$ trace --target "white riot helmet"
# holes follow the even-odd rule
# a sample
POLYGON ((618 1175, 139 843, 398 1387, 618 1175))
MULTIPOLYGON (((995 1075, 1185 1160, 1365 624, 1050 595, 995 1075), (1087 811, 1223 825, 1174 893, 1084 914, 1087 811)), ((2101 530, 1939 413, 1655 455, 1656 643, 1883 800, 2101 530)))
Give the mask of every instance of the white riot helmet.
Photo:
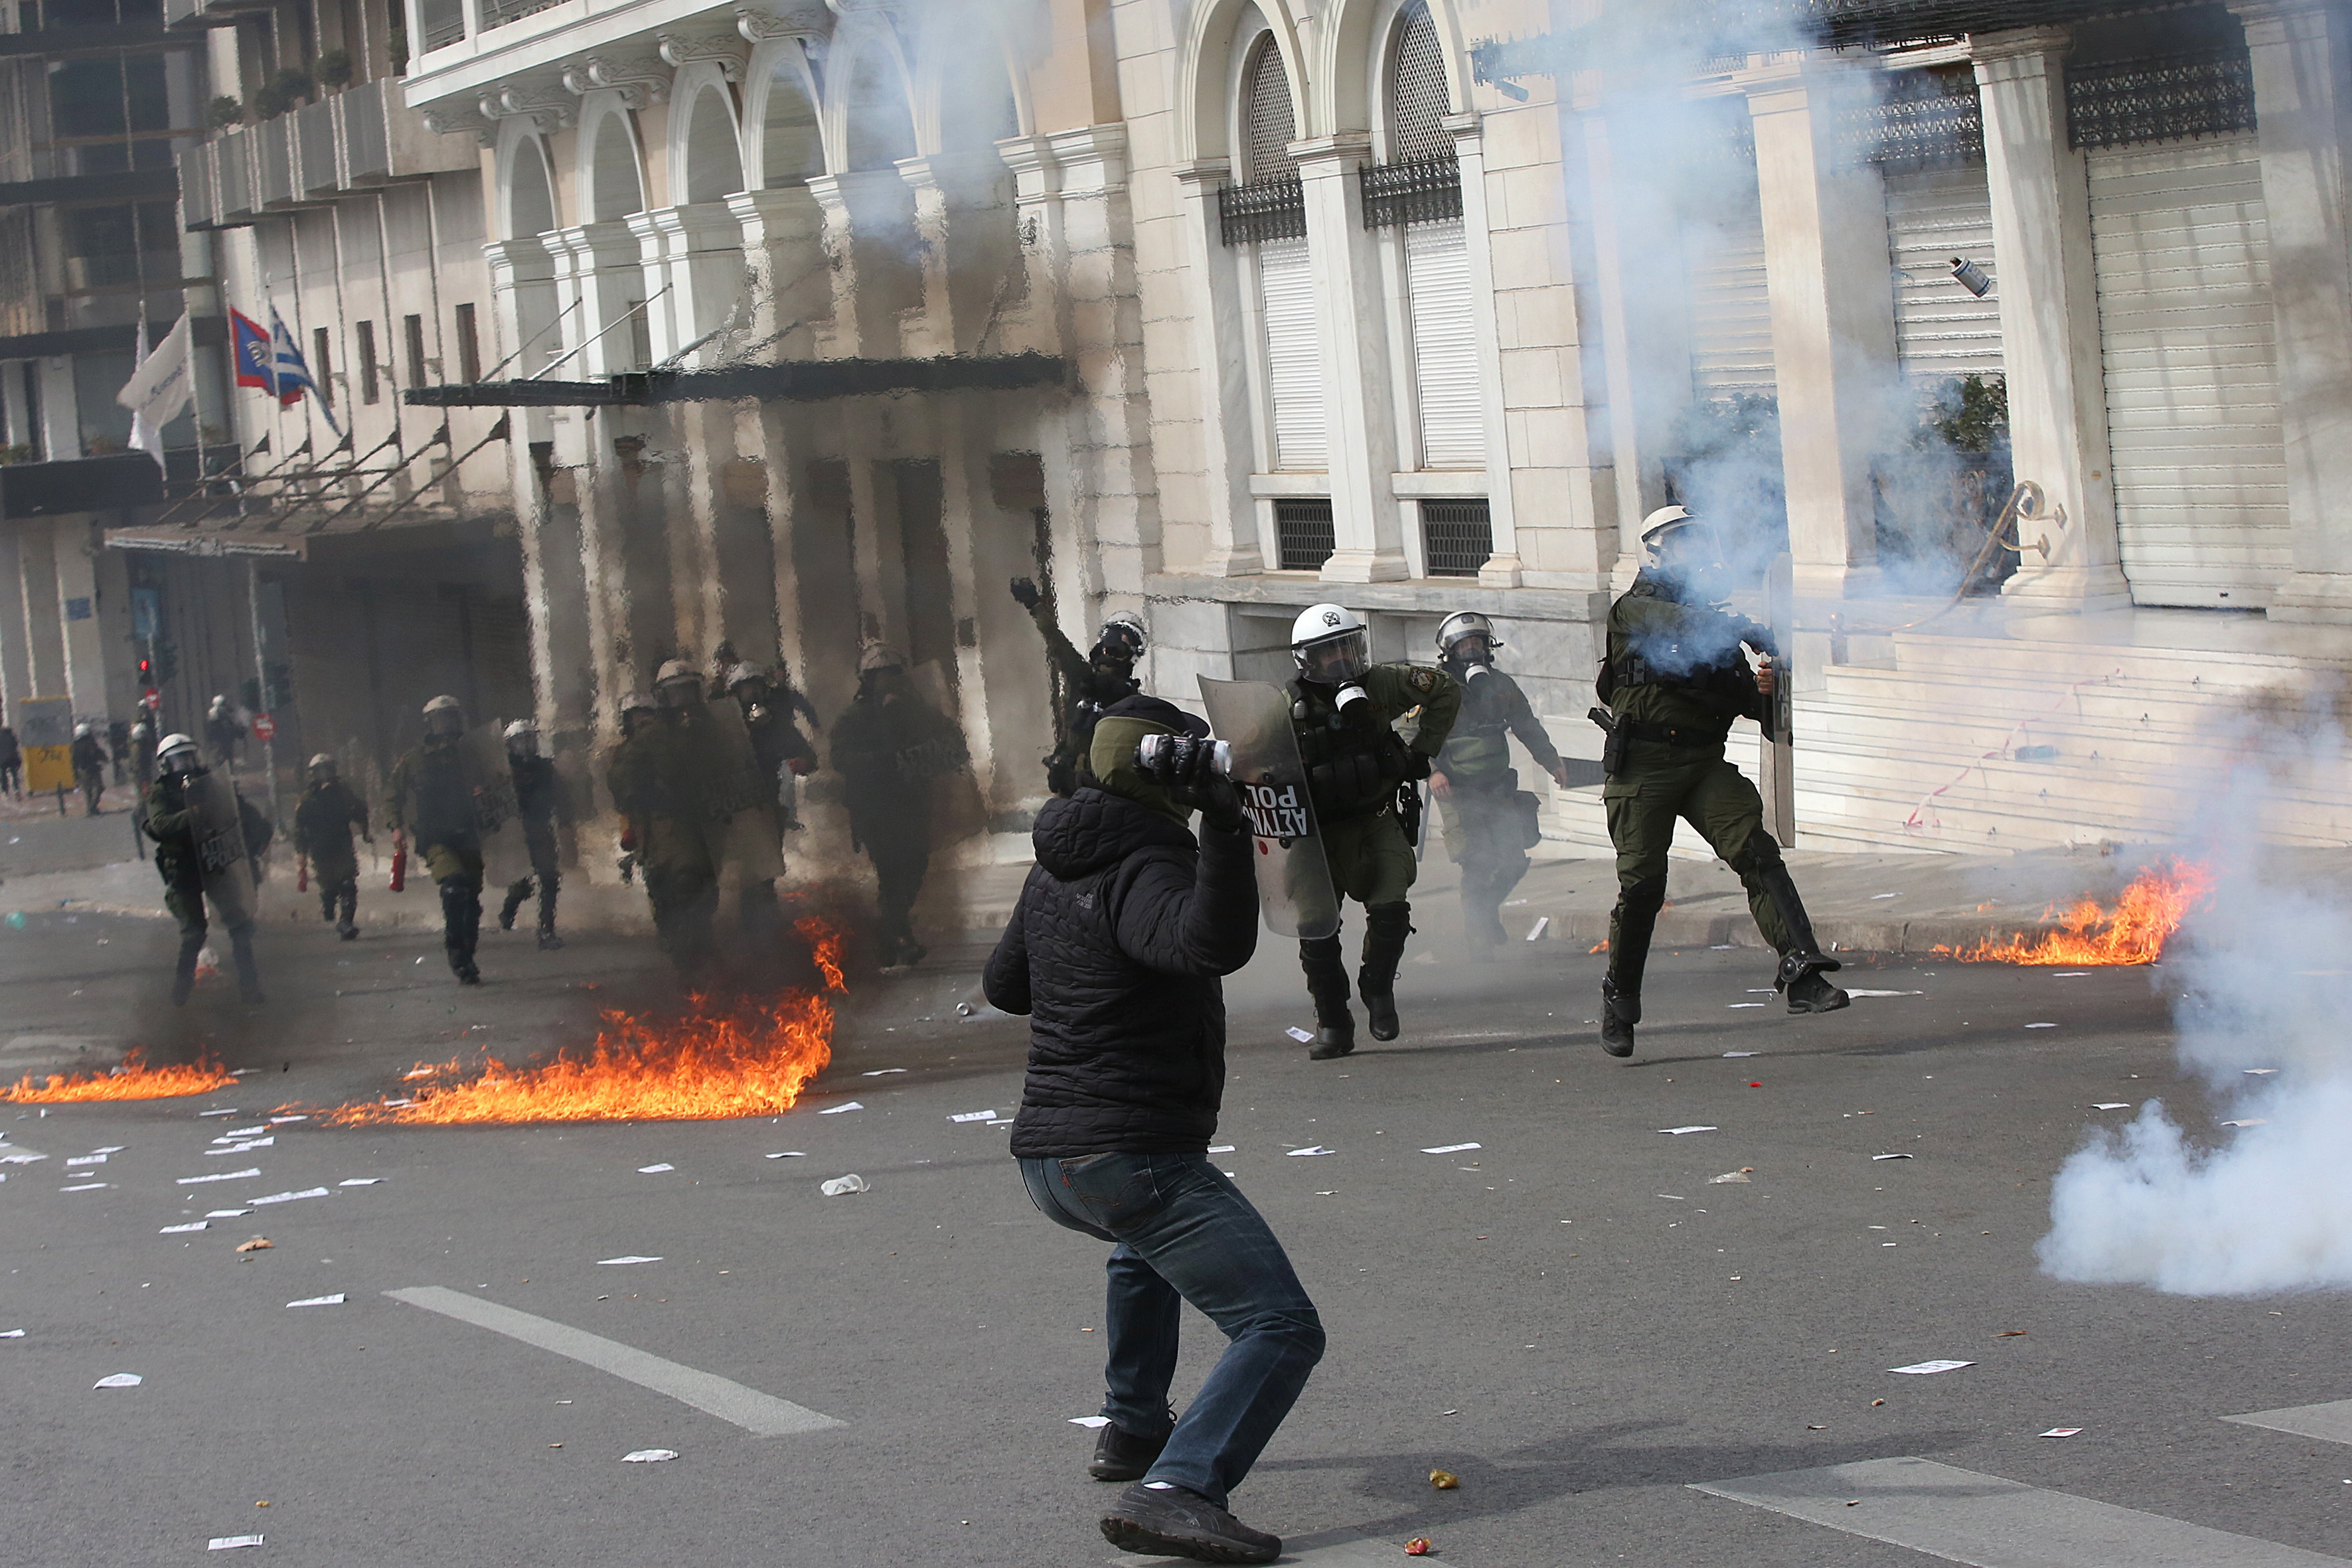
POLYGON ((166 774, 182 774, 195 771, 201 764, 201 757, 195 742, 188 734, 175 732, 165 736, 160 743, 157 755, 159 768, 166 774))
POLYGON ((657 706, 667 709, 684 708, 699 700, 701 693, 701 678, 684 659, 673 658, 663 662, 656 670, 654 684, 654 694, 657 706))
POLYGON ((320 780, 333 778, 338 771, 338 765, 334 757, 331 753, 321 752, 311 756, 307 764, 307 771, 312 778, 320 780))
POLYGON ((1670 553, 1694 548, 1712 561, 1720 552, 1714 529, 1684 506, 1677 504, 1657 509, 1643 519, 1640 539, 1654 562, 1663 563, 1670 553))
POLYGON ((503 733, 506 748, 511 756, 534 756, 538 755, 539 737, 535 725, 529 720, 520 720, 506 725, 503 733))
POLYGON ((1358 679, 1370 666, 1368 625, 1354 612, 1338 605, 1323 604, 1308 607, 1294 620, 1291 641, 1294 661, 1302 678, 1313 683, 1338 686, 1358 679))
POLYGON ((93 732, 93 727, 89 722, 84 721, 77 724, 74 731, 74 738, 78 740, 89 737, 93 732))
POLYGON ((1484 638, 1486 650, 1489 655, 1504 645, 1496 635, 1493 622, 1485 615, 1475 612, 1458 612, 1446 617, 1438 629, 1435 641, 1442 656, 1451 658, 1457 644, 1473 636, 1484 638))
POLYGON ((422 709, 425 731, 428 736, 459 734, 464 729, 462 708, 453 696, 443 694, 431 699, 422 709))

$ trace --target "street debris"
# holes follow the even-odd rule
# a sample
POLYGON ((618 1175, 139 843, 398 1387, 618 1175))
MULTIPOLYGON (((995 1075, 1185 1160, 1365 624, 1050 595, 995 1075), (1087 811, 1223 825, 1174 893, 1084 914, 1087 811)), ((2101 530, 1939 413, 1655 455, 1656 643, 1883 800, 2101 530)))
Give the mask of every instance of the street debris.
POLYGON ((1108 1418, 1098 1415, 1067 1418, 1070 1423, 1090 1429, 1098 1429, 1109 1424, 1108 1418))
POLYGON ((237 1245, 234 1250, 240 1254, 256 1252, 273 1248, 274 1244, 266 1237, 256 1236, 237 1245))
POLYGON ((863 1072, 860 1076, 875 1077, 906 1073, 909 1070, 902 1068, 893 1068, 881 1069, 874 1069, 863 1072))
POLYGON ((209 1220, 199 1220, 194 1222, 168 1226, 161 1228, 159 1234, 175 1234, 206 1230, 209 1226, 209 1220))
POLYGON ((1456 1489, 1459 1485, 1459 1479, 1452 1473, 1442 1468, 1433 1468, 1429 1474, 1429 1481, 1436 1489, 1444 1490, 1456 1489))
POLYGON ((639 1173, 657 1173, 674 1171, 676 1167, 672 1163, 663 1163, 637 1168, 639 1173))
POLYGON ((622 1266, 654 1262, 663 1260, 659 1256, 649 1257, 638 1255, 627 1255, 605 1259, 597 1260, 599 1266, 622 1266))
POLYGON ((64 1163, 68 1168, 108 1163, 109 1156, 104 1153, 94 1153, 82 1156, 68 1157, 64 1163))
POLYGON ((992 1109, 976 1111, 950 1114, 947 1119, 955 1123, 992 1121, 997 1118, 998 1112, 992 1109))
POLYGON ((1286 1151, 1290 1157, 1302 1157, 1332 1154, 1338 1151, 1319 1145, 1297 1148, 1286 1151))
POLYGON ((2078 1435, 2084 1429, 2077 1427, 2054 1427, 2038 1434, 2039 1436, 2046 1438, 2064 1438, 2078 1435))
POLYGON ((243 1179, 259 1176, 262 1173, 258 1167, 230 1173, 224 1173, 176 1179, 177 1184, 193 1184, 243 1179))
POLYGON ((793 1151, 786 1151, 768 1153, 762 1157, 772 1160, 784 1158, 805 1157, 804 1152, 793 1151))
POLYGON ((1545 915, 1538 918, 1524 940, 1529 942, 1539 941, 1548 930, 1551 916, 1545 915))
POLYGON ((1432 1542, 1426 1538, 1416 1537, 1410 1540, 1404 1544, 1403 1550, 1406 1555, 1420 1556, 1429 1555, 1433 1550, 1432 1542))
POLYGON ((1477 1142, 1465 1142, 1454 1144, 1425 1148, 1420 1151, 1425 1154, 1439 1155, 1482 1150, 1482 1145, 1477 1142))
POLYGON ((2053 1022, 2033 1022, 2026 1024, 2024 1027, 2028 1029, 2035 1029, 2054 1028, 2059 1026, 2053 1022))
POLYGON ((221 1210, 208 1211, 205 1217, 209 1219, 217 1218, 241 1217, 250 1213, 248 1208, 233 1208, 221 1210))
POLYGON ((1727 1005, 1728 1010, 1737 1010, 1753 1008, 1762 1008, 1768 1005, 1761 1003, 1741 1003, 1727 1005))
POLYGON ((257 1148, 274 1147, 274 1137, 264 1136, 237 1142, 224 1147, 207 1149, 205 1152, 208 1155, 235 1154, 257 1148))
POLYGON ((662 1448, 648 1448, 631 1452, 624 1456, 622 1462, 643 1463, 663 1462, 675 1459, 679 1457, 677 1451, 662 1448))
POLYGON ((824 1109, 819 1111, 819 1115, 833 1115, 864 1109, 861 1102, 853 1100, 841 1105, 824 1109))
POLYGON ((2266 1124, 2266 1119, 2242 1119, 2223 1121, 2218 1124, 2224 1127, 2240 1128, 2249 1128, 2266 1124))
POLYGON ((263 1545, 265 1538, 261 1533, 215 1538, 209 1539, 207 1549, 211 1551, 228 1550, 263 1545))
POLYGON ((1885 998, 1923 995, 1925 992, 1914 990, 1895 990, 1847 988, 1847 994, 1852 997, 1862 998, 1885 998))
POLYGON ((382 1178, 353 1178, 341 1180, 338 1184, 342 1187, 356 1187, 381 1184, 382 1178))
POLYGON ((2098 1110, 2107 1110, 2130 1108, 2128 1102, 2100 1102, 2095 1104, 2090 1108, 2098 1110))
POLYGON ((0 1339, 14 1339, 26 1337, 26 1331, 20 1328, 5 1331, 0 1331, 0 1339))
POLYGON ((820 1184, 823 1195, 833 1196, 870 1191, 870 1184, 859 1174, 853 1173, 840 1177, 825 1181, 820 1184))
POLYGON ((79 1192, 103 1189, 110 1184, 102 1182, 94 1182, 61 1186, 60 1192, 79 1192))
POLYGON ((1726 1059, 1735 1058, 1743 1058, 1755 1057, 1762 1053, 1755 1051, 1728 1051, 1722 1054, 1726 1059))
POLYGON ((1738 1170, 1725 1173, 1708 1179, 1709 1184, 1751 1184, 1753 1167, 1744 1167, 1738 1170))
POLYGON ((27 1164, 47 1159, 47 1155, 42 1153, 17 1152, 0 1157, 0 1164, 27 1164))
POLYGON ((2021 1330, 2000 1331, 1991 1337, 2000 1338, 2005 1337, 2026 1337, 2030 1331, 2021 1330))
POLYGON ((140 1386, 143 1380, 140 1374, 124 1373, 106 1375, 93 1385, 94 1389, 118 1389, 140 1386))
POLYGON ((290 1301, 286 1304, 289 1308, 300 1308, 345 1304, 345 1294, 341 1292, 290 1301))
POLYGON ((1205 1152, 1212 1154, 1234 1152, 1235 1145, 1221 1145, 1219 1146, 1212 1146, 1205 1152))
POLYGON ((1717 1131, 1721 1129, 1711 1125, 1689 1125, 1658 1130, 1663 1135, 1680 1135, 1717 1131))
POLYGON ((1870 896, 1873 901, 1895 899, 1900 895, 1895 892, 1888 892, 1870 896))
POLYGON ((1888 1370, 1895 1373, 1917 1375, 1933 1374, 1964 1368, 1976 1364, 1972 1362, 1944 1359, 1937 1359, 1888 1370))
POLYGON ((1906 1152, 1875 1154, 1872 1158, 1874 1163, 1899 1160, 1912 1160, 1915 1156, 1906 1152))
POLYGON ((266 1124, 245 1129, 232 1130, 215 1137, 213 1142, 216 1143, 234 1142, 247 1137, 261 1134, 267 1131, 266 1124))
POLYGON ((271 1194, 248 1200, 250 1205, 257 1206, 330 1195, 330 1190, 323 1186, 313 1188, 271 1194))
POLYGON ((1314 1037, 1313 1032, 1293 1026, 1286 1028, 1285 1033, 1296 1041, 1305 1043, 1312 1041, 1314 1037))
POLYGON ((2271 1076, 2275 1074, 2280 1070, 2274 1068, 2249 1068, 2242 1070, 2246 1076, 2271 1076))

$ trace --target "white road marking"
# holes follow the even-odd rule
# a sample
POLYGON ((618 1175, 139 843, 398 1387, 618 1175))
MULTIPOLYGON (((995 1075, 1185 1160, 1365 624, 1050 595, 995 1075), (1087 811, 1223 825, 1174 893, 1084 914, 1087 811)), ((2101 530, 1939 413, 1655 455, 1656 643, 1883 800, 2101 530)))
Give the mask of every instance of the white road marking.
POLYGON ((1979 1568, 2341 1568, 2345 1560, 1913 1458, 1895 1458, 1696 1485, 1693 1489, 1855 1535, 1979 1568))
POLYGON ((393 1299, 478 1326, 583 1363, 670 1397, 736 1425, 757 1436, 788 1435, 817 1431, 844 1425, 842 1421, 710 1373, 677 1363, 578 1329, 437 1286, 385 1291, 393 1299))
POLYGON ((2284 1408, 2223 1417, 2229 1421, 2336 1443, 2352 1444, 2352 1399, 2297 1407, 2284 1408))

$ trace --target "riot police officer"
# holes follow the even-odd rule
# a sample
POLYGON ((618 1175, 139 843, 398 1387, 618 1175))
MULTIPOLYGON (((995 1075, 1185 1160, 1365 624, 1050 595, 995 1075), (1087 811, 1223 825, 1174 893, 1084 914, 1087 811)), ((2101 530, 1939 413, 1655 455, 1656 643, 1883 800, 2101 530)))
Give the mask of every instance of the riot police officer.
POLYGON ((559 949, 564 944, 555 930, 560 878, 557 826, 571 819, 564 805, 562 782, 552 761, 541 754, 538 731, 528 720, 509 723, 503 735, 517 802, 518 816, 532 872, 508 886, 499 918, 501 931, 511 931, 521 904, 538 891, 538 946, 542 950, 559 949))
POLYGON ((176 732, 163 738, 159 748, 159 775, 144 795, 141 824, 156 845, 155 864, 163 883, 166 907, 180 924, 181 942, 171 997, 176 1005, 185 1003, 193 990, 197 964, 207 936, 206 899, 229 932, 242 1001, 249 1005, 264 1001, 252 942, 254 928, 253 883, 249 863, 256 825, 246 817, 251 807, 226 789, 225 780, 211 779, 194 739, 176 732))
POLYGON ((1642 537, 1651 559, 1609 612, 1606 658, 1597 690, 1609 710, 1593 711, 1606 731, 1604 803, 1622 889, 1610 929, 1610 965, 1602 985, 1601 1037, 1608 1054, 1628 1058, 1633 1053, 1646 955, 1667 888, 1668 854, 1677 818, 1689 821, 1740 878, 1759 929, 1781 956, 1774 981, 1792 1013, 1826 1012, 1848 1005, 1848 994, 1823 977, 1842 965, 1821 952, 1779 844, 1766 832, 1759 790, 1723 753, 1733 720, 1764 717, 1774 672, 1751 672, 1742 646, 1769 656, 1775 651, 1769 631, 1723 608, 1727 575, 1715 530, 1678 505, 1651 513, 1642 537))
POLYGON ((484 858, 474 800, 475 786, 461 745, 464 730, 463 712, 454 697, 441 694, 424 705, 424 742, 399 761, 389 781, 384 822, 394 832, 396 850, 404 835, 412 837, 440 894, 444 917, 445 951, 452 972, 462 984, 478 984, 481 977, 475 961, 480 920, 484 858))
POLYGON ((963 735, 953 721, 924 702, 908 676, 903 654, 877 642, 862 650, 857 694, 834 723, 830 761, 845 783, 854 847, 866 852, 876 871, 884 965, 919 964, 927 952, 913 932, 911 912, 927 875, 932 846, 934 779, 966 766, 969 753, 963 735))
MULTIPOLYGON (((1462 700, 1460 689, 1442 669, 1405 663, 1371 664, 1366 622, 1342 605, 1314 605, 1295 618, 1291 647, 1298 678, 1291 684, 1293 722, 1335 891, 1363 905, 1366 927, 1357 979, 1373 1039, 1393 1040, 1401 1029, 1393 993, 1395 975, 1411 930, 1408 894, 1416 874, 1412 833, 1400 810, 1418 811, 1413 784, 1427 776, 1455 721, 1462 700), (1393 726, 1416 708, 1421 715, 1411 743, 1393 726)), ((1340 934, 1300 941, 1301 962, 1318 1022, 1309 1058, 1330 1060, 1355 1049, 1354 1022, 1340 934)))
POLYGON ((710 723, 702 680, 685 660, 672 658, 656 671, 653 716, 638 718, 611 762, 608 784, 614 803, 628 821, 637 869, 643 873, 660 944, 683 979, 691 984, 702 979, 714 960, 711 929, 724 856, 724 821, 712 816, 712 792, 722 783, 708 777, 704 728, 710 723))
POLYGON ((91 723, 82 722, 76 725, 69 750, 69 759, 78 786, 85 799, 86 816, 100 815, 108 755, 91 723))
POLYGON ((1068 796, 1086 780, 1094 721, 1105 709, 1140 690, 1133 669, 1147 647, 1141 619, 1123 611, 1104 621, 1091 652, 1082 657, 1064 632, 1033 579, 1019 577, 1011 581, 1011 595, 1032 617, 1045 643, 1052 684, 1055 741, 1054 752, 1045 760, 1049 788, 1057 795, 1068 796))
POLYGON ((359 796, 340 780, 337 763, 330 753, 315 754, 308 763, 309 784, 295 813, 295 838, 298 849, 306 857, 320 899, 322 920, 335 921, 339 936, 346 942, 357 939, 355 918, 358 867, 352 842, 352 829, 372 843, 367 808, 359 796))
POLYGON ((1535 796, 1517 789, 1517 774, 1510 764, 1509 736, 1515 735, 1560 788, 1567 788, 1568 771, 1517 681, 1495 667, 1495 652, 1502 647, 1486 616, 1461 611, 1444 620, 1436 636, 1442 668, 1463 690, 1461 710, 1430 777, 1432 795, 1444 805, 1447 851, 1460 868, 1462 902, 1469 952, 1475 962, 1489 962, 1504 937, 1499 907, 1529 868, 1527 851, 1538 841, 1535 796))

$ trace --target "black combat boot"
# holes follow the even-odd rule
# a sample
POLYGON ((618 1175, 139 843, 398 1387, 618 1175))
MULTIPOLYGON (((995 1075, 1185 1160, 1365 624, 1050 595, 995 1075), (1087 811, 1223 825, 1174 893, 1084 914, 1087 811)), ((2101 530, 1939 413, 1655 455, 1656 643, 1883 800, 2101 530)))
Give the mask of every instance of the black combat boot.
POLYGON ((1851 996, 1822 975, 1842 969, 1841 962, 1821 952, 1805 909, 1784 863, 1775 862, 1757 873, 1786 925, 1790 945, 1783 952, 1775 976, 1775 988, 1785 995, 1790 1014, 1834 1011, 1850 1005, 1851 996))
POLYGON ((533 889, 532 879, 524 878, 509 886, 499 916, 499 926, 501 931, 512 931, 520 905, 529 898, 533 889))
POLYGON ((337 890, 331 886, 321 883, 320 892, 322 922, 332 921, 335 917, 337 900, 337 890))
POLYGON ((1611 1056, 1622 1058, 1633 1056, 1635 1041, 1634 1027, 1641 1018, 1641 1002, 1638 991, 1626 993, 1620 990, 1613 977, 1604 977, 1601 988, 1601 1037, 1604 1049, 1611 1056))
POLYGON ((1349 1005, 1350 994, 1339 936, 1336 933, 1327 938, 1301 940, 1299 946, 1301 963, 1319 1026, 1307 1052, 1312 1060, 1328 1060, 1351 1053, 1355 1047, 1355 1023, 1349 1005))
POLYGON ((199 931, 193 936, 184 938, 178 956, 171 994, 174 1005, 185 1005, 192 994, 197 967, 205 938, 204 932, 199 931))
POLYGON ((549 951, 562 948, 563 941, 556 932, 556 918, 559 879, 550 872, 540 879, 538 906, 539 922, 538 943, 541 950, 549 951))
POLYGON ((445 949, 452 973, 463 984, 478 984, 480 976, 474 962, 475 942, 481 910, 477 893, 462 877, 452 877, 439 883, 445 922, 445 949))
POLYGON ((257 966, 252 944, 252 927, 247 925, 231 930, 233 961, 237 975, 241 1000, 247 1005, 259 1005, 266 1000, 258 980, 257 966))
POLYGON ((1630 1058, 1634 1048, 1634 1027, 1642 1016, 1641 995, 1648 952, 1667 888, 1664 877, 1643 879, 1623 889, 1612 918, 1609 970, 1602 985, 1601 1035, 1604 1050, 1614 1058, 1630 1058))
POLYGON ((1370 1032, 1375 1040, 1389 1041, 1397 1038, 1401 1028, 1394 995, 1395 976, 1411 931, 1409 903, 1402 901, 1368 908, 1357 987, 1367 1006, 1370 1032))
POLYGON ((356 887, 354 883, 346 883, 341 889, 340 899, 340 918, 337 923, 339 937, 345 942, 355 940, 359 933, 355 922, 356 902, 356 887))

